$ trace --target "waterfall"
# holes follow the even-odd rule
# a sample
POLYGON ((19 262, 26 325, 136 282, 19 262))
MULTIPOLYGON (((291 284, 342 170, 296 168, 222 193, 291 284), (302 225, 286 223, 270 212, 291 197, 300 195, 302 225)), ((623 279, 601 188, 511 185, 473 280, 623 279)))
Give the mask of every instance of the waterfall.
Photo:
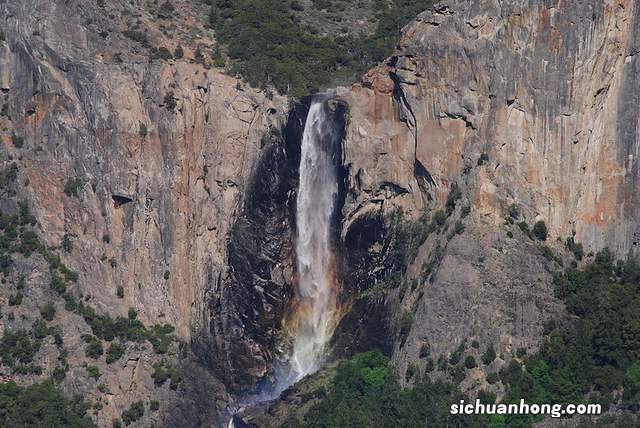
POLYGON ((229 417, 227 428, 232 428, 241 424, 242 419, 233 417, 244 409, 276 398, 287 388, 304 377, 320 369, 326 355, 327 346, 339 317, 337 298, 338 285, 331 233, 332 221, 339 189, 338 182, 338 163, 336 146, 340 141, 341 136, 332 113, 330 104, 326 96, 314 98, 309 109, 303 133, 296 210, 296 227, 295 246, 297 269, 296 290, 290 311, 285 322, 285 328, 293 342, 283 347, 283 361, 274 365, 276 384, 261 390, 256 394, 244 397, 227 409, 229 417))
POLYGON ((337 312, 336 305, 337 284, 335 260, 332 247, 331 224, 338 193, 338 177, 334 146, 337 134, 335 124, 330 115, 328 102, 322 98, 315 98, 310 106, 303 134, 299 172, 299 187, 297 197, 296 223, 297 233, 295 245, 298 275, 295 302, 295 320, 291 330, 293 338, 293 346, 290 361, 290 367, 294 382, 318 370, 323 361, 326 351, 326 346, 332 335, 337 312))

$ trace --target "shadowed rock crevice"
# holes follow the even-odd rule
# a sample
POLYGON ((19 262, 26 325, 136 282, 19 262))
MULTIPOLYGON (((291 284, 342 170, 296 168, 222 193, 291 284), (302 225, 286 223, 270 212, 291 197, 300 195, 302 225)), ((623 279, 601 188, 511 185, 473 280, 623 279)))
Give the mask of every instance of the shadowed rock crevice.
MULTIPOLYGON (((417 157, 418 135, 418 125, 416 116, 408 99, 403 89, 402 84, 408 82, 403 82, 400 76, 394 71, 390 71, 389 76, 393 83, 393 97, 398 113, 398 119, 405 123, 414 137, 414 152, 415 156, 414 169, 414 175, 422 192, 430 201, 432 197, 429 191, 429 187, 436 186, 434 179, 417 157)), ((392 67, 396 67, 399 58, 395 56, 390 59, 388 63, 392 67)))
MULTIPOLYGON (((282 130, 273 130, 262 139, 264 149, 246 193, 240 215, 233 225, 228 242, 229 275, 221 279, 220 292, 208 302, 213 316, 210 323, 210 339, 205 339, 212 349, 206 350, 207 346, 198 346, 208 364, 215 368, 217 374, 233 392, 252 391, 259 382, 268 382, 275 362, 281 357, 283 338, 282 323, 289 309, 295 286, 294 255, 296 195, 300 157, 300 145, 311 98, 307 97, 294 105, 282 130)), ((346 173, 342 169, 342 155, 341 148, 347 117, 346 104, 327 99, 336 131, 329 143, 341 183, 345 180, 346 173)), ((341 184, 336 209, 333 220, 333 235, 337 238, 341 219, 339 214, 344 200, 345 186, 341 184)))
POLYGON ((343 299, 349 303, 348 310, 338 326, 334 337, 333 346, 337 358, 367 350, 377 348, 388 354, 393 349, 393 337, 388 330, 390 317, 387 311, 385 293, 376 291, 384 282, 389 272, 390 267, 386 256, 390 245, 388 226, 381 209, 361 216, 351 222, 343 240, 341 251, 343 263, 343 299))
POLYGON ((133 202, 133 200, 131 197, 120 194, 112 194, 112 199, 116 208, 120 207, 131 202, 133 202))
POLYGON ((295 154, 286 150, 286 142, 279 132, 274 134, 269 146, 265 148, 245 197, 242 212, 232 227, 228 243, 229 275, 221 280, 221 292, 209 301, 210 311, 213 316, 210 322, 211 347, 211 362, 218 376, 234 391, 253 388, 257 379, 266 375, 270 368, 283 314, 291 294, 292 227, 290 212, 292 203, 291 190, 297 179, 296 174, 297 169, 291 167, 295 154))

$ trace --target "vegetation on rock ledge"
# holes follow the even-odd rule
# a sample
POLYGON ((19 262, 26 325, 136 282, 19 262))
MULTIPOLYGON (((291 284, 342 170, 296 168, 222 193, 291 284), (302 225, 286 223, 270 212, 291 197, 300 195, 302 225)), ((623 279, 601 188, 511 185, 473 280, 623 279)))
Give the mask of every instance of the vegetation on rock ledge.
POLYGON ((389 366, 389 359, 378 351, 371 351, 356 356, 350 360, 344 361, 338 366, 336 374, 330 386, 330 391, 324 400, 312 407, 304 416, 304 420, 290 419, 284 426, 289 428, 298 427, 397 427, 420 426, 420 421, 429 421, 429 426, 481 426, 481 418, 474 416, 458 416, 449 414, 450 405, 466 397, 459 393, 453 384, 440 382, 432 383, 428 381, 420 382, 412 389, 402 389, 389 366))
MULTIPOLYGON (((601 404, 604 413, 612 405, 617 409, 637 413, 640 409, 640 297, 640 262, 633 257, 625 262, 615 261, 612 253, 605 249, 596 255, 595 259, 583 269, 571 268, 555 279, 556 295, 564 301, 570 314, 576 317, 574 321, 564 325, 551 320, 545 327, 545 338, 540 352, 520 361, 512 359, 509 365, 500 371, 500 378, 507 387, 505 402, 517 402, 522 398, 531 403, 570 403, 591 402, 601 404)), ((505 420, 507 426, 527 426, 541 418, 530 416, 508 416, 505 420)))
POLYGON ((32 427, 39 426, 74 428, 95 427, 94 423, 86 415, 88 406, 80 396, 69 399, 65 398, 55 387, 51 381, 32 385, 26 388, 17 386, 14 382, 0 384, 0 426, 9 427, 32 427), (46 421, 46 425, 42 424, 46 421))
MULTIPOLYGON (((291 3, 278 0, 211 0, 210 24, 216 31, 216 38, 227 47, 228 54, 234 60, 232 70, 239 73, 253 86, 273 85, 280 92, 299 96, 322 89, 337 80, 350 81, 389 55, 403 25, 432 4, 432 0, 370 0, 368 4, 377 22, 376 30, 371 34, 364 36, 355 36, 348 33, 332 37, 316 35, 310 29, 300 24, 296 13, 301 13, 300 4, 296 2, 291 3)), ((324 10, 339 7, 336 1, 323 1, 321 6, 324 10)))

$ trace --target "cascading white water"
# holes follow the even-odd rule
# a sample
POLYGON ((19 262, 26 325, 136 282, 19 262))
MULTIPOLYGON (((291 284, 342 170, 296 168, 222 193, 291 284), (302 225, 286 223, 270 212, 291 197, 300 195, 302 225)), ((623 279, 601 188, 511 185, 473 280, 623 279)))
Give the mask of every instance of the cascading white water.
POLYGON ((301 147, 296 219, 297 229, 296 248, 298 278, 295 314, 295 323, 292 329, 293 337, 293 346, 290 362, 294 382, 319 369, 324 357, 326 346, 333 332, 336 310, 336 290, 335 262, 331 242, 331 221, 338 190, 338 179, 333 147, 334 137, 333 121, 328 117, 326 100, 316 99, 311 104, 305 125, 301 147))
POLYGON ((338 285, 335 272, 335 263, 331 239, 331 223, 338 192, 338 173, 336 165, 334 146, 337 134, 334 122, 329 115, 329 105, 325 98, 315 98, 312 103, 308 113, 302 138, 296 218, 297 235, 295 242, 298 275, 296 293, 285 327, 294 341, 282 364, 275 365, 276 381, 272 388, 266 389, 257 394, 238 401, 234 407, 228 409, 230 417, 227 428, 234 428, 236 423, 234 416, 245 407, 274 399, 284 390, 307 375, 319 370, 324 360, 327 344, 331 337, 338 319, 337 296, 338 285))

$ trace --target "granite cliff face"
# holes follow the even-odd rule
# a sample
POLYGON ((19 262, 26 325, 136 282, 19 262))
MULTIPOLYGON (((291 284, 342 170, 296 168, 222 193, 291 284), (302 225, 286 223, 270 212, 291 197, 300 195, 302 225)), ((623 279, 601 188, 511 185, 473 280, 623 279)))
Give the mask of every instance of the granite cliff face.
MULTIPOLYGON (((376 322, 398 327, 402 312, 413 314, 411 329, 382 344, 393 349, 394 362, 402 375, 410 364, 425 369, 425 348, 433 358, 450 352, 465 340, 496 344, 500 354, 522 348, 537 349, 545 319, 562 317, 563 309, 552 296, 550 280, 560 266, 543 258, 541 247, 530 240, 516 227, 504 224, 512 206, 518 206, 517 221, 544 221, 549 229, 548 245, 562 257, 569 257, 563 243, 570 235, 590 252, 607 246, 623 257, 637 246, 638 211, 634 207, 636 185, 638 28, 640 5, 632 1, 603 2, 599 1, 550 2, 514 1, 443 1, 405 27, 396 51, 386 64, 365 75, 362 84, 337 92, 351 108, 350 125, 345 142, 344 162, 349 171, 347 200, 343 212, 343 236, 377 236, 368 244, 371 255, 384 246, 384 218, 399 207, 412 219, 444 207, 449 217, 443 231, 429 234, 406 271, 411 292, 371 293, 384 275, 372 276, 358 284, 353 312, 344 327, 348 338, 342 345, 376 342, 375 333, 364 327, 376 322), (448 203, 454 182, 460 192, 452 210, 448 203), (465 228, 455 230, 458 220, 465 228)), ((367 261, 384 271, 384 250, 367 261)), ((478 387, 486 386, 479 368, 472 373, 478 387)))
MULTIPOLYGON (((201 49, 213 40, 193 2, 173 1, 180 13, 176 22, 163 19, 157 6, 125 2, 29 1, 0 1, 0 86, 3 168, 16 161, 19 168, 19 196, 28 200, 38 221, 38 234, 47 247, 59 247, 65 236, 74 243, 71 252, 61 252, 62 260, 80 276, 72 291, 101 312, 125 316, 131 306, 145 324, 171 323, 178 342, 165 357, 131 346, 117 366, 98 361, 108 392, 100 392, 81 367, 87 361, 80 336, 90 330, 78 316, 66 312, 51 290, 46 262, 28 259, 23 269, 30 272, 24 305, 10 308, 15 317, 0 319, 3 330, 28 326, 44 301, 56 301, 72 368, 62 387, 104 404, 94 416, 100 426, 109 426, 134 400, 162 400, 161 411, 139 424, 217 425, 232 392, 250 391, 272 368, 295 278, 292 245, 299 142, 309 100, 293 105, 283 97, 250 88, 211 66, 216 58, 201 49), (162 361, 185 367, 185 381, 178 392, 154 386, 153 365, 162 361), (180 45, 184 57, 161 60, 160 46, 173 53, 180 45), (79 178, 78 196, 65 193, 65 184, 79 178), (25 137, 21 148, 12 142, 12 134, 25 137)), ((390 353, 400 374, 412 364, 425 371, 424 348, 434 356, 451 352, 464 339, 495 343, 499 354, 538 346, 545 319, 563 316, 563 307, 552 297, 551 277, 560 267, 516 226, 504 224, 511 206, 519 206, 518 222, 544 220, 550 232, 547 244, 569 264, 570 257, 562 242, 571 235, 589 252, 607 246, 623 256, 637 247, 640 219, 636 193, 639 99, 640 4, 632 0, 512 1, 444 0, 405 27, 394 55, 384 64, 370 71, 360 84, 334 92, 344 108, 346 133, 341 151, 344 174, 344 202, 338 221, 345 315, 332 344, 337 357, 376 346, 390 353), (408 265, 399 267, 392 251, 399 241, 392 218, 399 208, 410 223, 443 209, 447 218, 417 245, 408 265), (412 323, 400 328, 402 314, 411 314, 412 323)), ((485 374, 477 368, 468 383, 470 391, 485 385, 485 374)), ((56 359, 58 351, 51 347, 41 351, 43 359, 56 359)), ((15 376, 23 384, 40 379, 36 376, 15 376)), ((0 289, 3 304, 8 300, 11 289, 0 289)), ((54 366, 47 366, 41 378, 50 375, 54 366)))
MULTIPOLYGON (((287 120, 286 100, 244 87, 236 80, 211 67, 211 55, 199 53, 199 46, 212 44, 191 2, 174 2, 182 8, 179 20, 169 23, 158 18, 157 8, 138 5, 129 9, 128 2, 90 2, 6 1, 0 4, 3 37, 0 43, 0 88, 2 92, 2 160, 7 166, 12 159, 18 163, 20 183, 28 182, 19 192, 30 201, 42 241, 48 246, 60 246, 64 236, 70 237, 74 249, 61 253, 64 263, 80 274, 76 291, 100 312, 126 316, 129 307, 134 307, 144 324, 169 323, 176 327, 176 337, 185 344, 192 343, 200 361, 212 361, 207 370, 224 369, 222 362, 233 331, 240 331, 243 349, 232 353, 258 361, 235 366, 247 370, 265 363, 261 350, 250 345, 257 332, 243 334, 241 315, 252 311, 256 300, 244 300, 231 290, 230 268, 237 266, 228 249, 249 242, 233 240, 240 232, 235 220, 242 217, 244 195, 267 180, 255 171, 269 173, 271 166, 263 160, 282 149, 276 137, 287 120), (172 53, 180 45, 185 57, 169 61, 154 59, 147 46, 165 47, 172 53), (76 177, 81 181, 76 197, 65 194, 65 184, 76 177), (145 37, 141 42, 122 36, 134 24, 145 37), (11 141, 11 134, 21 135, 26 143, 18 149, 11 141), (229 320, 220 332, 216 323, 223 318, 229 320), (120 286, 124 297, 116 295, 120 286)), ((150 375, 160 357, 132 352, 124 369, 100 364, 101 372, 115 372, 116 381, 102 379, 109 389, 107 395, 96 390, 94 382, 81 386, 69 375, 63 386, 70 391, 81 392, 90 400, 108 397, 95 419, 105 427, 135 400, 159 397, 171 406, 171 400, 158 392, 150 375)), ((88 328, 76 320, 62 321, 66 340, 79 342, 69 359, 72 366, 87 362, 79 335, 88 328)), ((206 412, 216 413, 216 399, 226 400, 224 390, 214 379, 201 393, 206 412)), ((35 320, 38 306, 47 301, 39 299, 29 311, 23 305, 15 311, 35 320)), ((41 273, 47 300, 54 300, 45 266, 41 273)), ((271 222, 269 212, 252 212, 250 216, 271 222)), ((207 417, 207 413, 185 412, 187 420, 207 417)), ((16 327, 6 317, 1 321, 4 328, 16 327)), ((264 233, 281 233, 276 224, 264 233)), ((206 376, 199 372, 193 378, 205 382, 206 376)), ((5 303, 11 290, 3 290, 5 303)))

